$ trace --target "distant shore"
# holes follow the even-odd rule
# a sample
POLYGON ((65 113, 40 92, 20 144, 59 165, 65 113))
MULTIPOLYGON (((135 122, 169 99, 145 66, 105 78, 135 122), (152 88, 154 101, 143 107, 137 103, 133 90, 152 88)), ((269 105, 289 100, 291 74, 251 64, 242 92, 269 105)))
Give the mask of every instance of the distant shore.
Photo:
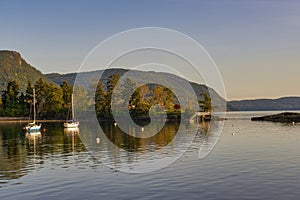
POLYGON ((260 117, 252 117, 251 120, 254 121, 263 121, 278 122, 289 123, 293 123, 300 122, 300 113, 290 112, 284 112, 282 113, 281 113, 273 115, 268 115, 260 117))

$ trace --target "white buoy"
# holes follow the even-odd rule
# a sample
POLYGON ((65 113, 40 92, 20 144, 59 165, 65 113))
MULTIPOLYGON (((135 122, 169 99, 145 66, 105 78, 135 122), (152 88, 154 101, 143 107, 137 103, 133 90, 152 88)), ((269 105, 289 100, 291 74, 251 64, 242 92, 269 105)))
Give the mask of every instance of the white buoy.
POLYGON ((117 126, 117 123, 115 121, 114 126, 117 126))
POLYGON ((235 134, 236 133, 232 133, 233 137, 235 134))
POLYGON ((292 125, 295 125, 295 122, 292 122, 292 125))
POLYGON ((142 126, 141 131, 144 131, 144 127, 143 128, 142 126))
POLYGON ((100 138, 97 137, 96 140, 97 144, 101 143, 100 142, 100 138))

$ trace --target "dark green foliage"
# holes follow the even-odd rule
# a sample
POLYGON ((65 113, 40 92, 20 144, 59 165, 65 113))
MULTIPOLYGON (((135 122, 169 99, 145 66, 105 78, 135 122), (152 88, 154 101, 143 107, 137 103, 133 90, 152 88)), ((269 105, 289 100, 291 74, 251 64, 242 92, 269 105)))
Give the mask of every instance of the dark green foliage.
POLYGON ((25 93, 26 88, 28 81, 30 81, 34 82, 39 79, 41 78, 45 81, 49 83, 52 82, 47 78, 39 71, 27 63, 21 56, 18 52, 5 50, 1 50, 0 53, 0 91, 3 91, 6 87, 9 81, 16 80, 14 81, 18 82, 20 88, 20 92, 25 93))
POLYGON ((30 106, 29 100, 28 99, 28 95, 23 93, 20 93, 19 84, 15 81, 12 81, 8 82, 7 87, 2 93, 0 113, 0 116, 14 117, 19 116, 24 116, 29 114, 30 106))
MULTIPOLYGON (((67 117, 71 104, 71 95, 74 88, 65 82, 61 87, 57 87, 57 86, 51 83, 46 82, 41 79, 39 79, 34 85, 36 92, 36 102, 37 114, 38 118, 47 118, 64 119, 67 117)), ((1 100, 0 109, 0 116, 12 117, 21 116, 27 116, 32 114, 33 98, 33 87, 30 80, 27 85, 26 93, 20 93, 19 84, 15 81, 11 81, 7 83, 7 88, 3 91, 1 100)), ((83 95, 87 96, 85 89, 81 90, 83 95)), ((80 101, 83 102, 82 98, 80 101)))
POLYGON ((198 101, 199 105, 199 106, 201 109, 201 111, 206 112, 211 112, 212 110, 212 101, 209 95, 204 93, 200 94, 204 97, 198 101))
MULTIPOLYGON (((105 99, 102 105, 101 104, 96 107, 96 111, 98 108, 98 116, 103 117, 107 119, 113 119, 111 108, 112 93, 113 93, 114 88, 118 81, 120 77, 120 75, 114 74, 110 76, 109 77, 109 78, 106 85, 107 86, 107 90, 104 97, 105 99)), ((95 96, 97 96, 98 101, 102 92, 103 95, 104 94, 101 90, 101 86, 99 82, 98 86, 99 86, 95 96), (99 94, 96 94, 98 93, 99 91, 99 94)))
POLYGON ((67 81, 63 81, 63 82, 60 86, 63 94, 62 99, 63 97, 63 107, 66 108, 70 108, 71 106, 71 97, 73 90, 73 86, 68 84, 67 81))
POLYGON ((141 119, 145 120, 149 119, 149 110, 154 104, 158 105, 157 112, 167 111, 168 116, 178 119, 180 116, 181 110, 178 104, 174 110, 175 101, 177 101, 171 89, 158 85, 155 86, 151 85, 152 89, 150 89, 148 85, 143 85, 137 88, 135 82, 128 78, 124 80, 120 87, 117 88, 115 87, 120 77, 119 75, 112 74, 107 81, 106 88, 106 92, 103 85, 99 80, 95 93, 95 108, 97 115, 100 119, 113 119, 111 108, 112 96, 113 92, 115 96, 113 100, 115 108, 117 108, 116 113, 121 114, 127 112, 128 110, 132 118, 137 119, 141 119), (124 101, 125 97, 130 97, 128 102, 124 101), (128 107, 124 106, 128 104, 128 107))
POLYGON ((63 91, 61 87, 57 87, 57 86, 51 83, 49 84, 41 79, 39 79, 35 84, 36 95, 37 105, 36 103, 37 110, 38 115, 37 116, 45 118, 50 118, 54 116, 58 118, 66 117, 65 116, 66 114, 62 108, 64 103, 63 96, 63 91))
POLYGON ((88 95, 86 88, 80 85, 77 85, 74 89, 74 95, 76 98, 74 100, 74 105, 76 108, 77 109, 83 111, 87 111, 89 105, 88 98, 87 99, 88 95))
MULTIPOLYGON (((191 86, 194 91, 193 95, 196 94, 198 99, 202 99, 201 94, 203 93, 208 94, 214 101, 214 106, 219 106, 214 108, 214 110, 218 110, 222 111, 222 107, 226 102, 215 90, 206 86, 206 85, 190 82, 184 79, 173 74, 160 72, 148 71, 147 72, 143 71, 134 70, 130 70, 130 74, 135 77, 136 82, 144 82, 144 80, 149 80, 149 82, 155 83, 164 82, 164 80, 176 80, 176 90, 181 91, 187 91, 191 90, 185 86, 191 86)), ((86 88, 89 88, 91 84, 91 80, 97 79, 101 77, 100 83, 101 82, 105 91, 106 91, 106 85, 108 81, 110 76, 114 75, 119 75, 120 77, 125 74, 129 70, 120 68, 112 68, 110 69, 93 71, 89 72, 80 72, 80 84, 86 88)), ((46 74, 45 76, 54 82, 58 84, 62 84, 63 80, 67 80, 69 84, 73 84, 75 78, 77 74, 75 73, 70 73, 68 74, 46 74)), ((148 84, 150 91, 158 84, 148 84)), ((187 95, 192 97, 192 93, 187 95)), ((187 101, 182 103, 188 103, 187 101)))
POLYGON ((27 87, 26 89, 26 93, 24 98, 23 115, 25 116, 29 115, 31 110, 31 106, 33 105, 33 89, 31 81, 28 81, 27 87))
POLYGON ((105 109, 107 105, 106 100, 106 93, 103 88, 103 86, 101 82, 99 82, 96 89, 95 96, 95 108, 97 115, 101 117, 105 117, 105 113, 106 113, 105 109))
POLYGON ((19 100, 19 86, 16 81, 12 81, 8 82, 6 90, 3 91, 2 98, 2 102, 4 110, 5 115, 10 117, 15 116, 19 116, 20 114, 21 106, 19 100))

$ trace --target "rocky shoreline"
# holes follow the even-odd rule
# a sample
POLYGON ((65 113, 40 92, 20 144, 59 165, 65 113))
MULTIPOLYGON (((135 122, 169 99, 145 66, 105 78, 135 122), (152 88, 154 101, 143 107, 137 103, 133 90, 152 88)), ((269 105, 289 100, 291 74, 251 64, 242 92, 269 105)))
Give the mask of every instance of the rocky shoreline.
POLYGON ((282 113, 273 115, 269 115, 260 117, 252 117, 251 120, 254 121, 263 121, 278 122, 289 123, 293 123, 300 122, 300 113, 289 112, 286 112, 282 113))

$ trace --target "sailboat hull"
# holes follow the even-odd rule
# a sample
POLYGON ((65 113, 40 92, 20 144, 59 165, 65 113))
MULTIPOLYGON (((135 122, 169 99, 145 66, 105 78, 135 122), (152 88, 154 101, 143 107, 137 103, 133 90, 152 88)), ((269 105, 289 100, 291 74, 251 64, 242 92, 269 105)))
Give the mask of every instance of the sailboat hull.
POLYGON ((36 132, 40 131, 41 127, 41 124, 38 125, 36 124, 32 125, 26 125, 25 128, 27 132, 36 132))
POLYGON ((77 122, 65 122, 64 125, 65 128, 75 128, 79 126, 79 122, 75 121, 77 122))

